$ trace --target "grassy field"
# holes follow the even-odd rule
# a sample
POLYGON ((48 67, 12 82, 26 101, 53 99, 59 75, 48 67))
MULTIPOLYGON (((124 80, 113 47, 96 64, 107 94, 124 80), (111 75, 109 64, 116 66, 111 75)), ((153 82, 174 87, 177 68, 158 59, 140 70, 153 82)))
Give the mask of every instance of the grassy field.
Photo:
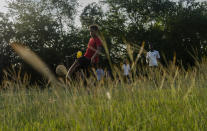
MULTIPOLYGON (((38 89, 37 86, 33 86, 28 89, 24 88, 28 86, 22 78, 15 82, 7 81, 5 80, 2 84, 2 88, 7 88, 7 90, 2 90, 0 93, 0 129, 3 130, 85 130, 154 130, 200 130, 207 130, 207 95, 206 68, 207 64, 204 62, 189 70, 185 71, 174 66, 158 69, 154 71, 148 72, 148 77, 144 76, 140 76, 134 77, 134 81, 129 84, 123 82, 120 75, 113 81, 107 81, 99 83, 95 86, 92 84, 87 87, 89 88, 83 88, 81 84, 75 84, 68 86, 51 86, 43 90, 38 89)), ((92 78, 90 84, 93 80, 92 78)))

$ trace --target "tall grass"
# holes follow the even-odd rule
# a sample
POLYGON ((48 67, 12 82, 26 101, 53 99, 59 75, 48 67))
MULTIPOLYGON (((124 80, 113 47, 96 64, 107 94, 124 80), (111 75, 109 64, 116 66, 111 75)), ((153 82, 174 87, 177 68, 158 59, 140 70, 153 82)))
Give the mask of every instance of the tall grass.
POLYGON ((205 58, 202 63, 197 64, 196 67, 186 70, 177 67, 173 64, 167 67, 162 67, 152 70, 147 68, 142 70, 143 74, 138 71, 138 75, 132 77, 131 83, 124 82, 122 78, 122 73, 118 69, 114 72, 115 78, 113 81, 106 78, 100 82, 97 83, 94 77, 88 79, 88 87, 83 87, 83 82, 81 81, 68 85, 63 84, 61 85, 48 85, 48 88, 43 90, 39 89, 37 85, 31 86, 26 82, 30 80, 28 76, 19 78, 21 72, 12 74, 7 71, 7 75, 14 76, 13 80, 6 77, 2 83, 1 88, 7 90, 0 90, 0 129, 3 130, 207 130, 207 108, 207 96, 206 98, 207 91, 206 72, 207 61, 205 58))

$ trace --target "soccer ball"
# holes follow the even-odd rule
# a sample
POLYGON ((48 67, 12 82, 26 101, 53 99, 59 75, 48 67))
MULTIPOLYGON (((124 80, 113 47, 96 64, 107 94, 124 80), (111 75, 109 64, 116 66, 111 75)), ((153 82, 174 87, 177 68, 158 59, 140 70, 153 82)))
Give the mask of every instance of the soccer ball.
POLYGON ((65 66, 63 65, 58 65, 56 68, 56 73, 58 76, 65 77, 67 73, 67 70, 65 66))

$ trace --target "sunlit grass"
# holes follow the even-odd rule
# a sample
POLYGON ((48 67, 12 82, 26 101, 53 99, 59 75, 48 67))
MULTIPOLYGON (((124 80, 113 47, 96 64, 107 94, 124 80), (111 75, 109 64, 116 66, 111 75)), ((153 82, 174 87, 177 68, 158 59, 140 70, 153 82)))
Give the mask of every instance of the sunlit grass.
POLYGON ((207 121, 206 114, 207 114, 206 103, 207 99, 206 94, 207 93, 206 60, 195 67, 186 71, 173 65, 152 70, 148 68, 144 69, 146 74, 139 74, 132 77, 133 79, 131 83, 125 83, 122 78, 121 73, 118 69, 114 73, 117 77, 113 80, 106 80, 106 79, 99 83, 96 82, 95 78, 88 79, 89 84, 85 88, 81 81, 68 85, 47 85, 50 87, 43 90, 39 89, 38 86, 30 86, 29 89, 24 88, 29 85, 23 83, 30 78, 25 76, 25 79, 18 78, 18 81, 8 80, 5 77, 1 87, 7 89, 0 92, 0 126, 1 130, 74 130, 205 130, 207 127, 207 121))

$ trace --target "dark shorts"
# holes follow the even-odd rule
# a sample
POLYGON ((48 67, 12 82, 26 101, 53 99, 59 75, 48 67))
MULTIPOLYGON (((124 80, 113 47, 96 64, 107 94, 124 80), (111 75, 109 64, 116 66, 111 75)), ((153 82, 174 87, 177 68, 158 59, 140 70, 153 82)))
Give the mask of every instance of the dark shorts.
POLYGON ((90 66, 91 60, 87 58, 84 56, 83 56, 79 58, 75 61, 78 61, 79 65, 76 69, 76 71, 82 71, 87 75, 85 76, 89 77, 89 72, 88 67, 90 66))
POLYGON ((84 69, 88 68, 89 64, 90 66, 91 60, 87 58, 84 56, 81 57, 77 59, 77 60, 80 65, 78 66, 83 69, 84 69))

